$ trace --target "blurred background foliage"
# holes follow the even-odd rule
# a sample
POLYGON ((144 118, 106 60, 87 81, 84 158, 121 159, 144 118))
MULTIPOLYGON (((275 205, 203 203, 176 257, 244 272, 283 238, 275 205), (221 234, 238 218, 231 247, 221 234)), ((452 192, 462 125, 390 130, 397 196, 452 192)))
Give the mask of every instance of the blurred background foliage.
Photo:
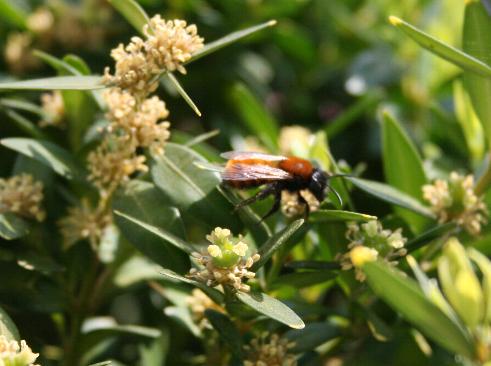
MULTIPOLYGON (((257 116, 271 120, 277 137, 279 128, 296 124, 326 134, 333 157, 368 179, 384 181, 381 132, 382 110, 389 111, 401 124, 423 156, 427 178, 446 177, 449 171, 481 172, 485 155, 484 135, 463 86, 461 69, 425 51, 388 22, 388 16, 394 14, 447 43, 461 48, 464 11, 462 0, 329 0, 167 0, 139 0, 148 15, 160 14, 167 19, 178 18, 196 24, 206 43, 238 30, 276 18, 278 24, 195 62, 179 80, 203 114, 200 119, 165 80, 158 92, 172 114, 172 142, 183 143, 215 129, 220 133, 195 148, 208 159, 217 160, 217 151, 242 150, 267 142, 258 138, 258 127, 250 122, 257 116)), ((74 344, 82 350, 78 363, 85 365, 103 359, 114 358, 113 364, 170 365, 203 363, 203 351, 213 352, 218 342, 215 335, 208 342, 192 335, 193 325, 182 326, 184 297, 182 289, 162 282, 142 255, 126 261, 134 250, 125 242, 115 262, 114 282, 101 298, 91 299, 98 315, 111 315, 85 324, 85 336, 74 344), (141 285, 141 279, 150 280, 150 287, 141 285)), ((427 340, 387 306, 355 285, 353 279, 344 273, 335 281, 328 281, 299 291, 311 304, 298 303, 298 289, 286 285, 270 292, 288 301, 305 322, 324 316, 337 325, 322 331, 319 353, 326 356, 320 361, 313 349, 307 349, 301 365, 455 365, 463 362, 438 346, 430 347, 427 340)), ((71 61, 89 74, 102 74, 105 66, 113 64, 109 51, 135 34, 135 30, 106 0, 54 1, 0 0, 0 48, 3 52, 0 69, 0 82, 51 76, 57 72, 32 51, 37 50, 71 61), (53 19, 31 18, 47 7, 53 19), (44 30, 43 21, 52 25, 44 30)), ((54 231, 48 234, 37 223, 28 237, 13 250, 0 242, 0 301, 34 350, 41 352, 41 365, 59 364, 62 341, 57 328, 63 299, 53 274, 61 272, 60 263, 71 269, 66 275, 82 278, 89 264, 90 248, 79 244, 52 260, 46 253, 55 252, 60 238, 54 231), (18 262, 36 263, 42 274, 41 280, 18 262)), ((0 177, 25 170, 34 171, 46 186, 56 187, 47 191, 48 224, 53 228, 75 193, 85 190, 74 181, 68 185, 43 166, 4 148, 0 149, 0 177)), ((63 131, 51 128, 41 131, 61 146, 78 153, 79 161, 95 143, 96 127, 103 124, 105 116, 85 93, 83 103, 70 92, 79 105, 73 105, 69 117, 86 128, 83 147, 77 145, 77 131, 67 138, 63 131)), ((40 115, 11 106, 9 99, 40 103, 40 92, 11 91, 0 96, 1 138, 24 136, 29 133, 29 121, 36 123, 40 115)), ((291 250, 295 259, 333 259, 338 237, 343 241, 344 223, 317 228, 315 233, 302 239, 304 245, 291 250), (310 258, 312 243, 328 243, 332 246, 310 258)), ((410 233, 409 225, 393 214, 390 206, 355 190, 351 197, 358 211, 385 218, 384 225, 410 233)), ((212 224, 219 225, 214 218, 204 227, 190 219, 186 228, 188 238, 202 238, 212 224)), ((486 254, 491 254, 490 236, 486 231, 474 244, 486 254)), ((149 205, 160 207, 152 189, 144 185, 136 188, 146 192, 149 205)), ((177 253, 176 272, 188 267, 187 258, 177 253)), ((309 322, 310 336, 316 335, 316 322, 309 322)), ((234 233, 238 233, 243 223, 232 222, 234 233)), ((171 230, 178 235, 184 230, 177 224, 171 230)), ((268 325, 263 328, 273 330, 279 325, 268 325)), ((131 203, 120 201, 126 209, 131 203)), ((145 242, 156 239, 142 236, 145 242)))

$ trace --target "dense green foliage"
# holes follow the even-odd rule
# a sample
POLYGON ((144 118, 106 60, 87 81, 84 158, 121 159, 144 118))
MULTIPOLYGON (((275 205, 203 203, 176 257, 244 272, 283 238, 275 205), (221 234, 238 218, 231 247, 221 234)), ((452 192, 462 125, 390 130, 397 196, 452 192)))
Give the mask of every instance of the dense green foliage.
POLYGON ((24 339, 42 365, 265 365, 358 365, 491 365, 491 232, 487 224, 491 198, 491 0, 360 1, 322 0, 241 1, 185 0, 162 2, 156 0, 0 1, 0 42, 3 55, 0 72, 0 343, 0 366, 6 364, 10 354, 18 365, 31 365, 36 357, 22 344, 21 354, 14 347, 24 339), (220 177, 210 166, 224 163, 221 151, 248 150, 303 157, 332 176, 326 200, 318 203, 309 192, 283 192, 280 211, 262 221, 274 201, 270 198, 239 209, 233 207, 258 189, 240 191, 220 184, 220 177), (308 202, 313 211, 306 216, 302 198, 308 202), (277 352, 266 356, 267 347, 277 352))

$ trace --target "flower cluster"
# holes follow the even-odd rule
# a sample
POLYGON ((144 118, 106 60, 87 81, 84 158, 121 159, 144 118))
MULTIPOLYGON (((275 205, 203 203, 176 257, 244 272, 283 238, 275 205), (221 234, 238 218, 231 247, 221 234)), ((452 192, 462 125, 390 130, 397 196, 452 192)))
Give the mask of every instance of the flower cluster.
POLYGON ((25 174, 21 174, 7 179, 0 179, 0 213, 11 212, 30 219, 35 219, 39 221, 43 221, 46 215, 41 205, 43 198, 43 185, 40 181, 35 181, 31 175, 25 174))
POLYGON ((106 197, 112 193, 121 183, 127 181, 131 175, 139 171, 144 172, 148 171, 148 167, 145 164, 146 157, 142 155, 137 155, 135 145, 130 136, 123 136, 119 137, 108 135, 98 147, 88 155, 88 165, 90 173, 88 177, 100 191, 101 197, 106 197))
POLYGON ((31 349, 24 340, 20 340, 20 344, 14 340, 9 341, 4 335, 0 335, 0 366, 40 366, 33 364, 36 360, 40 354, 33 353, 31 349))
POLYGON ((273 334, 268 337, 267 332, 259 337, 252 339, 250 343, 244 347, 246 352, 246 358, 244 361, 244 366, 297 366, 297 360, 295 356, 289 352, 295 345, 295 343, 283 338, 276 334, 273 334))
POLYGON ((43 93, 41 96, 41 101, 42 109, 46 116, 46 118, 39 122, 41 127, 53 126, 58 127, 63 126, 65 113, 65 108, 61 92, 59 91, 55 91, 51 93, 43 93))
MULTIPOLYGON (((353 259, 357 259, 361 253, 364 258, 382 258, 392 265, 397 265, 397 258, 404 256, 407 252, 404 246, 407 240, 401 233, 401 228, 394 231, 384 229, 378 220, 373 220, 360 225, 356 223, 349 223, 347 228, 346 237, 350 242, 348 245, 349 252, 337 255, 337 259, 340 263, 343 270, 350 270, 356 266, 353 259)), ((355 272, 356 278, 360 281, 364 280, 365 276, 359 268, 355 268, 355 272)))
POLYGON ((186 302, 189 307, 191 311, 192 317, 195 323, 201 328, 208 328, 212 326, 209 323, 204 314, 206 309, 211 309, 220 312, 224 313, 226 311, 221 306, 217 304, 212 300, 201 290, 196 288, 192 290, 191 295, 187 297, 186 302))
POLYGON ((242 279, 250 279, 255 277, 255 273, 249 270, 260 257, 258 253, 251 256, 247 256, 248 246, 242 241, 242 237, 236 238, 232 237, 230 230, 217 227, 211 234, 206 237, 211 244, 208 246, 207 251, 202 253, 195 252, 191 254, 201 266, 205 267, 200 270, 192 268, 188 276, 203 282, 212 287, 220 285, 227 286, 237 291, 249 292, 250 287, 242 282, 242 279))
POLYGON ((112 223, 111 215, 96 209, 91 208, 88 202, 85 200, 80 204, 82 205, 69 208, 67 216, 59 221, 60 230, 62 235, 65 248, 66 248, 81 240, 87 239, 94 249, 97 247, 103 234, 105 229, 112 223))
POLYGON ((170 136, 169 128, 171 124, 167 121, 159 122, 168 117, 169 113, 164 102, 155 96, 144 100, 140 103, 129 92, 116 88, 112 88, 105 93, 104 97, 108 107, 107 117, 111 122, 108 128, 109 133, 121 132, 130 137, 137 147, 149 148, 152 153, 160 156, 163 152, 163 146, 170 136))
POLYGON ((292 155, 305 157, 308 156, 309 152, 314 136, 310 130, 304 127, 296 125, 291 126, 286 126, 281 128, 279 138, 279 145, 280 153, 287 156, 292 155))
POLYGON ((111 56, 116 62, 114 75, 111 74, 108 68, 105 69, 104 82, 108 85, 116 86, 129 91, 135 95, 146 95, 156 90, 158 77, 163 72, 172 72, 177 70, 182 73, 186 72, 183 64, 191 58, 192 54, 203 47, 203 38, 198 37, 196 25, 188 25, 184 20, 176 20, 166 21, 157 15, 151 19, 149 24, 145 26, 144 31, 146 37, 145 41, 139 37, 133 37, 127 47, 122 44, 112 51, 111 56))
POLYGON ((284 190, 281 195, 281 210, 284 215, 291 218, 300 216, 305 214, 308 205, 311 212, 319 209, 320 203, 312 193, 307 189, 296 192, 291 192, 284 190), (301 201, 299 196, 301 196, 303 200, 301 201))
POLYGON ((433 211, 437 216, 441 223, 453 221, 463 228, 471 235, 478 235, 481 230, 481 226, 487 222, 487 217, 488 213, 482 197, 478 197, 474 191, 474 179, 472 175, 464 176, 452 171, 448 180, 437 179, 433 184, 423 186, 423 196, 430 204, 433 211))

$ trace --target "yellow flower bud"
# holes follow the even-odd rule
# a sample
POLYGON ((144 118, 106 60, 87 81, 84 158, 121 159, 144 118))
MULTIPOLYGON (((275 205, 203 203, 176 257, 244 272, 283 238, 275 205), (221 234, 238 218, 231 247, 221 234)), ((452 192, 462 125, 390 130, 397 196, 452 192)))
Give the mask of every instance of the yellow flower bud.
POLYGON ((378 256, 378 252, 374 249, 363 246, 358 246, 353 248, 350 252, 350 257, 351 261, 355 267, 360 267, 366 263, 371 262, 376 260, 378 256))

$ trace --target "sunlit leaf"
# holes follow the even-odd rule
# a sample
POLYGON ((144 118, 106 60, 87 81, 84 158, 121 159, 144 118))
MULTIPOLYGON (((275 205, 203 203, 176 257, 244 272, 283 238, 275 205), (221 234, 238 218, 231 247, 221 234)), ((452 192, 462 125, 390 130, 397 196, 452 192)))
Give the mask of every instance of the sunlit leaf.
MULTIPOLYGON (((486 11, 481 2, 476 0, 465 2, 465 8, 463 38, 463 50, 469 54, 481 60, 488 65, 491 65, 491 43, 489 40, 489 35, 491 31, 491 17, 486 11)), ((469 94, 474 109, 484 129, 487 139, 489 145, 491 145, 491 103, 489 103, 491 96, 491 79, 490 75, 477 75, 466 70, 464 74, 464 81, 466 89, 469 94)))
POLYGON ((471 55, 444 43, 429 35, 410 24, 396 17, 392 16, 389 19, 392 24, 400 29, 419 44, 426 49, 440 57, 468 71, 487 77, 491 77, 491 67, 483 61, 476 58, 471 55))
POLYGON ((0 140, 0 144, 8 148, 34 159, 51 168, 57 173, 69 179, 83 176, 83 170, 77 163, 69 152, 62 148, 48 141, 36 140, 28 138, 8 138, 0 140))
POLYGON ((239 291, 236 295, 238 299, 258 312, 287 325, 292 328, 301 329, 305 327, 304 322, 299 318, 297 314, 282 302, 263 293, 247 293, 239 291))
POLYGON ((450 351, 472 359, 474 348, 470 337, 466 330, 459 324, 456 323, 450 318, 436 305, 428 299, 417 285, 415 281, 409 278, 382 262, 369 262, 363 265, 363 270, 367 277, 367 281, 375 293, 405 317, 410 322, 414 325, 424 334, 443 347, 450 351))
POLYGON ((132 0, 109 0, 110 4, 136 29, 140 34, 144 35, 143 30, 143 26, 149 23, 149 19, 148 16, 144 10, 136 1, 132 0))
POLYGON ((15 1, 11 0, 0 0, 0 18, 4 22, 13 26, 17 27, 21 29, 26 29, 26 23, 28 15, 22 8, 18 6, 15 1))
POLYGON ((201 49, 194 53, 191 59, 186 62, 189 63, 194 61, 204 56, 214 52, 233 43, 238 41, 252 34, 264 29, 276 25, 276 20, 270 20, 270 21, 254 26, 238 31, 231 33, 219 39, 212 42, 208 43, 201 49))
POLYGON ((335 222, 354 221, 358 221, 367 222, 378 218, 375 216, 355 212, 339 210, 318 210, 311 213, 309 219, 313 222, 335 222))
POLYGON ((87 90, 102 89, 106 87, 102 82, 102 76, 59 76, 57 77, 53 77, 20 81, 6 82, 0 83, 0 90, 87 90))
MULTIPOLYGON (((423 168, 423 164, 420 156, 414 145, 395 118, 386 111, 383 115, 382 122, 382 138, 383 156, 384 172, 388 183, 392 186, 420 201, 422 200, 422 186, 428 182, 423 168)), ((409 223, 414 232, 418 232, 427 225, 427 220, 421 216, 402 208, 396 208, 396 212, 409 223)))
POLYGON ((6 312, 0 307, 0 335, 4 336, 9 340, 18 340, 20 339, 19 332, 16 326, 12 320, 6 312))
POLYGON ((196 105, 179 82, 175 76, 171 73, 166 73, 165 75, 167 76, 172 83, 179 94, 193 110, 197 115, 201 117, 202 114, 196 105))
POLYGON ((359 178, 349 177, 344 178, 348 180, 360 189, 382 200, 408 209, 428 218, 434 218, 434 215, 430 209, 422 204, 417 200, 393 187, 379 182, 359 178))
POLYGON ((16 216, 15 214, 7 212, 0 214, 0 237, 6 240, 12 240, 17 239, 26 235, 29 231, 29 227, 27 223, 23 219, 16 216))

